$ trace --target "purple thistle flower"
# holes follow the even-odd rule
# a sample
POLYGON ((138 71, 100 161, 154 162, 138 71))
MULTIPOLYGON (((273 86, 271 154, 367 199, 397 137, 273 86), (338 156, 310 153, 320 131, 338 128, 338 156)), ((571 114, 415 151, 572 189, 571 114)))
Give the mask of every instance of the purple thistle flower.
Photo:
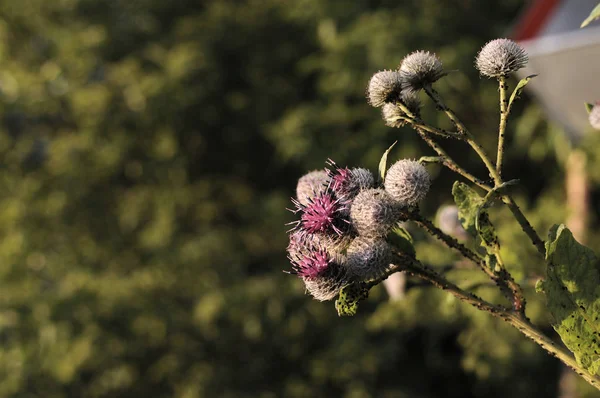
POLYGON ((335 198, 333 194, 329 192, 321 192, 314 197, 308 200, 308 204, 304 205, 298 201, 293 199, 296 208, 295 212, 301 212, 300 220, 297 223, 297 227, 303 231, 310 234, 335 234, 340 235, 343 233, 342 228, 344 223, 349 223, 342 216, 341 211, 343 208, 339 200, 335 198))
MULTIPOLYGON (((292 271, 284 271, 290 274, 296 275, 303 280, 306 290, 316 299, 322 301, 330 300, 336 297, 342 287, 349 283, 350 279, 346 268, 342 262, 342 257, 334 257, 329 254, 327 250, 319 245, 312 242, 312 246, 302 254, 298 254, 294 259, 290 254, 290 260, 292 264, 292 271)), ((305 243, 308 241, 302 239, 305 243)))
POLYGON ((296 260, 291 259, 292 265, 292 269, 291 273, 303 278, 315 278, 325 273, 330 265, 334 262, 324 248, 315 248, 311 251, 310 251, 296 260))
POLYGON ((373 188, 375 184, 374 178, 372 174, 369 170, 361 168, 354 168, 350 169, 346 167, 342 168, 338 166, 333 160, 329 159, 328 164, 333 168, 327 170, 330 178, 330 189, 334 192, 337 197, 341 199, 344 205, 349 207, 350 203, 361 190, 373 188))

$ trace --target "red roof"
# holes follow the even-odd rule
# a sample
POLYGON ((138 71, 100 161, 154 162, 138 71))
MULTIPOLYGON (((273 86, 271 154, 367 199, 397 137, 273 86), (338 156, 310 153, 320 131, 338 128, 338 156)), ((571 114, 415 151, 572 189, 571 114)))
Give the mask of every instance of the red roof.
POLYGON ((533 0, 532 3, 525 12, 516 26, 513 33, 513 37, 517 42, 534 38, 543 28, 560 3, 560 0, 533 0))

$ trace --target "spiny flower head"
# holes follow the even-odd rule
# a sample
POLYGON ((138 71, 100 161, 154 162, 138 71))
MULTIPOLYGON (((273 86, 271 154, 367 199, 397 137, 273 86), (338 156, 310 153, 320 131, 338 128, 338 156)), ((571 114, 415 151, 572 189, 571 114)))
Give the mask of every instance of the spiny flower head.
MULTIPOLYGON (((382 108, 382 117, 384 120, 386 125, 390 127, 394 127, 398 128, 404 126, 407 122, 403 119, 408 116, 396 103, 386 103, 382 108)), ((401 94, 400 101, 414 115, 412 116, 420 117, 420 100, 417 92, 404 90, 401 94)))
POLYGON ((367 96, 369 104, 375 107, 379 107, 388 102, 393 102, 399 96, 402 86, 401 74, 396 71, 384 70, 373 75, 369 82, 367 89, 367 96))
POLYGON ((390 127, 398 128, 403 127, 407 123, 403 119, 406 115, 396 104, 392 103, 386 103, 382 108, 382 117, 386 125, 390 127))
POLYGON ((403 104, 408 108, 408 110, 418 117, 420 116, 420 112, 421 104, 418 92, 410 90, 405 90, 401 92, 400 101, 403 104))
POLYGON ((336 297, 342 287, 348 283, 350 278, 341 258, 333 258, 325 249, 315 245, 302 256, 296 259, 290 258, 292 265, 292 270, 288 273, 297 275, 302 279, 308 292, 316 299, 322 301, 330 300, 336 297))
POLYGON ((414 206, 426 196, 430 186, 430 177, 425 167, 418 162, 412 160, 404 159, 398 161, 390 167, 386 174, 384 183, 385 189, 401 206, 414 206))
POLYGON ((387 192, 382 189, 368 189, 362 191, 357 195, 352 204, 350 213, 350 217, 352 224, 360 236, 373 237, 383 237, 399 222, 405 220, 402 216, 401 209, 392 197, 387 192))
POLYGON ((355 278, 362 281, 366 281, 378 278, 386 272, 389 268, 393 258, 391 249, 388 243, 383 239, 379 239, 367 237, 359 236, 350 244, 347 254, 347 261, 346 265, 350 274, 355 276, 355 278))
POLYGON ((425 86, 433 83, 445 75, 441 61, 435 54, 425 51, 416 51, 406 56, 401 63, 399 69, 401 76, 403 90, 414 91, 419 91, 425 86))
POLYGON ((594 129, 600 130, 600 101, 597 101, 595 105, 592 109, 589 114, 589 121, 591 125, 594 129))
POLYGON ((296 222, 298 228, 302 231, 309 234, 333 234, 342 235, 344 227, 348 225, 348 221, 344 219, 343 212, 344 208, 336 197, 329 190, 318 194, 314 197, 309 199, 309 203, 305 205, 294 199, 292 201, 297 208, 293 211, 300 214, 300 220, 296 222))
POLYGON ((332 169, 328 170, 330 181, 330 188, 335 194, 339 198, 347 204, 356 197, 360 191, 366 189, 374 187, 375 181, 373 175, 369 170, 362 168, 344 168, 338 167, 330 158, 328 162, 332 169))
POLYGON ((475 64, 481 75, 489 77, 496 77, 505 76, 522 68, 528 63, 528 56, 523 48, 515 42, 509 39, 502 38, 490 41, 481 49, 476 58, 475 64))
POLYGON ((316 246, 325 249, 330 256, 335 257, 342 256, 346 251, 348 246, 351 242, 353 237, 352 233, 345 233, 342 235, 332 234, 334 235, 316 234, 312 234, 300 229, 295 229, 289 236, 289 243, 287 248, 288 256, 291 260, 297 260, 301 258, 312 251, 316 246))
POLYGON ((296 189, 296 197, 299 202, 304 205, 309 204, 309 200, 318 194, 325 191, 327 187, 328 175, 325 170, 314 170, 301 177, 298 181, 296 189))
POLYGON ((314 278, 324 273, 332 263, 332 260, 330 256, 324 248, 314 248, 308 251, 297 259, 290 259, 292 263, 292 270, 290 273, 306 278, 314 278))
POLYGON ((289 236, 289 242, 287 248, 288 257, 292 262, 300 259, 306 255, 310 252, 317 242, 315 238, 313 238, 317 235, 310 234, 300 229, 292 230, 289 236))

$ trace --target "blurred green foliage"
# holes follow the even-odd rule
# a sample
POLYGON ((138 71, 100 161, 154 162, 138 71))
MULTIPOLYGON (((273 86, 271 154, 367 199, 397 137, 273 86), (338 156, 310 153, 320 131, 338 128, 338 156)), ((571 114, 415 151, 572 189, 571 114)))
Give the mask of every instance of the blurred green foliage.
MULTIPOLYGON (((437 52, 452 74, 436 86, 488 148, 494 146, 497 120, 497 86, 478 77, 472 65, 477 50, 489 39, 504 35, 520 9, 522 1, 484 2, 473 0, 352 1, 320 0, 172 0, 1 0, 0 5, 0 287, 0 396, 5 397, 412 397, 555 397, 561 365, 516 331, 432 288, 410 289, 406 299, 392 304, 381 287, 373 290, 355 318, 338 318, 332 303, 317 303, 304 295, 301 282, 280 272, 287 268, 285 224, 294 218, 286 210, 297 178, 309 169, 321 168, 328 156, 343 164, 376 168, 380 155, 396 138, 400 141, 389 160, 431 154, 409 130, 388 129, 363 97, 366 83, 374 71, 395 67, 406 53, 421 48, 437 52)), ((561 159, 554 151, 561 135, 548 127, 538 107, 519 101, 508 129, 513 132, 505 176, 522 179, 516 194, 541 233, 564 218, 561 159)), ((503 255, 508 266, 523 282, 542 274, 543 266, 505 210, 492 214, 504 247, 517 247, 503 255)), ((434 189, 423 209, 432 216, 440 204, 451 200, 452 173, 433 167, 434 189)), ((444 265, 452 255, 416 231, 418 257, 434 265, 444 265)), ((449 143, 449 152, 481 177, 484 169, 461 143, 449 143)), ((529 289, 531 318, 550 327, 539 300, 529 289)), ((430 106, 423 117, 447 127, 447 121, 430 106)), ((465 284, 481 278, 463 270, 451 278, 465 284)), ((487 298, 503 300, 483 287, 479 293, 487 298)))

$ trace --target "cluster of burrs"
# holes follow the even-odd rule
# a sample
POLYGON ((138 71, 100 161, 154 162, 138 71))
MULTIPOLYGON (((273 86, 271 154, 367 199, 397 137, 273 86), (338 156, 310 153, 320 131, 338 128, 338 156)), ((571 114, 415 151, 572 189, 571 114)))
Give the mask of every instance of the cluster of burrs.
POLYGON ((386 238, 399 223, 407 220, 410 213, 428 192, 430 184, 429 174, 419 162, 411 160, 400 160, 389 168, 382 184, 377 184, 372 173, 368 169, 340 167, 330 160, 328 168, 311 172, 298 179, 296 198, 291 200, 296 208, 291 210, 299 216, 289 234, 288 256, 292 265, 290 273, 299 276, 303 281, 308 292, 315 298, 322 301, 334 299, 341 289, 350 283, 371 281, 379 277, 389 270, 394 260, 393 252, 386 238))
MULTIPOLYGON (((336 297, 343 287, 355 282, 364 282, 376 280, 387 273, 395 260, 393 247, 388 243, 388 236, 399 223, 406 221, 429 190, 430 180, 429 174, 420 162, 411 160, 400 160, 389 168, 382 183, 378 186, 371 172, 362 168, 343 168, 330 161, 329 168, 311 172, 301 177, 298 183, 293 212, 299 216, 289 234, 288 256, 292 264, 291 273, 297 275, 304 281, 307 291, 318 300, 330 300, 336 297)), ((383 107, 382 113, 387 125, 396 127, 420 121, 419 112, 420 108, 419 93, 423 89, 432 94, 431 85, 445 75, 441 62, 435 54, 423 51, 417 51, 405 57, 397 70, 387 70, 376 73, 371 79, 367 88, 368 103, 376 107, 383 107)), ((498 39, 487 44, 478 55, 476 64, 482 75, 490 77, 502 77, 524 66, 528 57, 519 46, 507 39, 498 39)))
MULTIPOLYGON (((382 107, 382 116, 388 126, 393 127, 400 127, 411 121, 418 121, 420 114, 420 100, 418 95, 421 90, 430 87, 435 82, 446 75, 441 61, 435 54, 425 51, 416 51, 406 56, 396 70, 384 70, 373 75, 367 88, 368 103, 375 107, 382 107)), ((491 78, 503 78, 525 66, 528 61, 528 57, 523 48, 513 41, 508 39, 496 39, 486 44, 477 55, 475 64, 481 75, 491 78)))

